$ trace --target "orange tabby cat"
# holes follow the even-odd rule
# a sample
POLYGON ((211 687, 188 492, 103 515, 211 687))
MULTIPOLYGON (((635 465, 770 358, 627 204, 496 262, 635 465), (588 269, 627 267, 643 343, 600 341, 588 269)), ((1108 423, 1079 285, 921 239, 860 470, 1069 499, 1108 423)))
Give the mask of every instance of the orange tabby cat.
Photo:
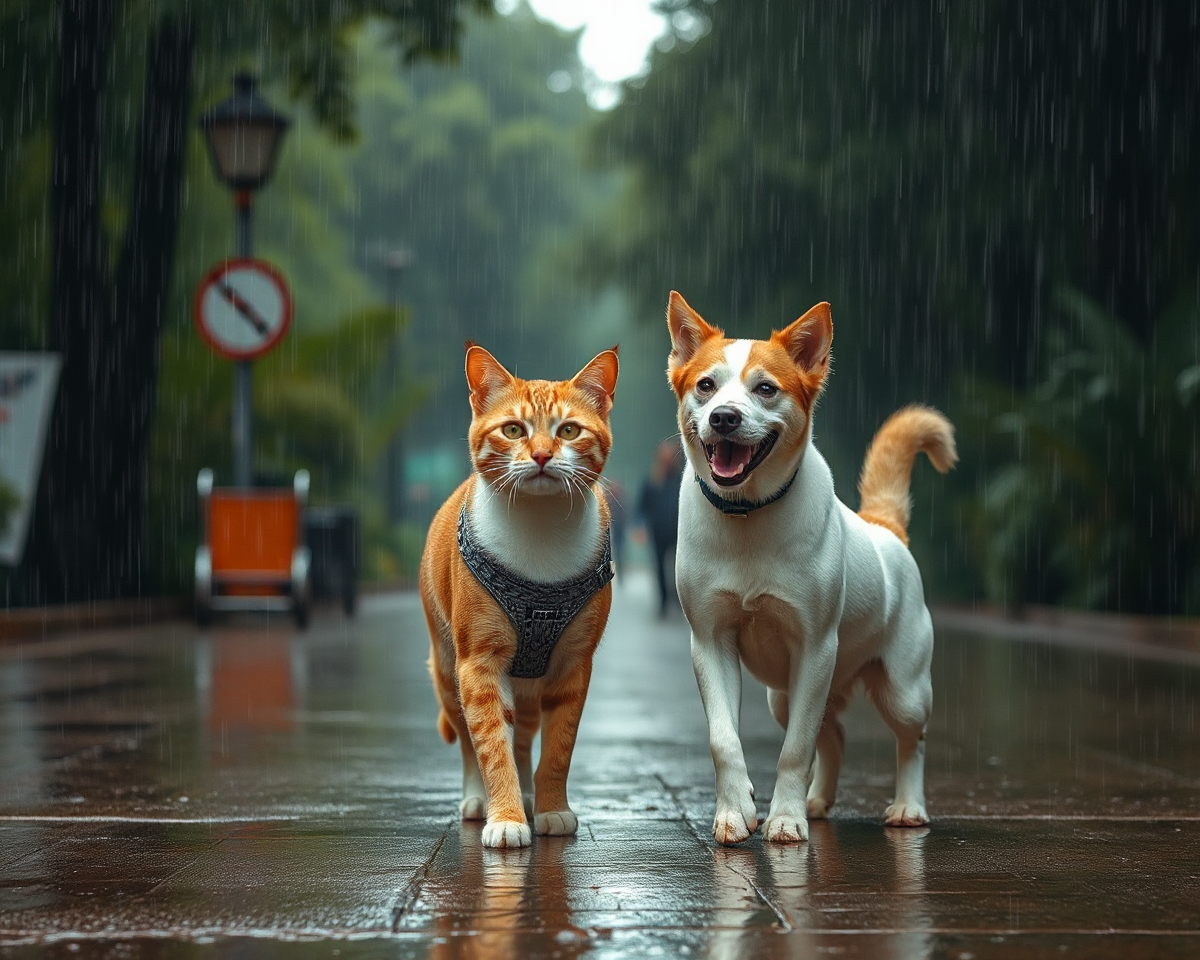
POLYGON ((521 380, 513 376, 485 349, 467 342, 466 371, 473 414, 469 443, 475 473, 451 495, 432 521, 420 571, 420 592, 432 640, 430 668, 440 706, 439 730, 446 741, 460 740, 463 764, 463 820, 486 819, 482 840, 487 847, 525 847, 532 841, 527 811, 538 834, 574 835, 579 822, 567 803, 566 782, 595 652, 608 618, 611 596, 607 506, 597 483, 612 444, 608 421, 618 373, 616 348, 600 353, 570 381, 521 380), (550 610, 510 597, 511 591, 536 598, 560 590, 576 600, 550 610), (541 755, 536 774, 531 769, 532 740, 541 728, 541 755))

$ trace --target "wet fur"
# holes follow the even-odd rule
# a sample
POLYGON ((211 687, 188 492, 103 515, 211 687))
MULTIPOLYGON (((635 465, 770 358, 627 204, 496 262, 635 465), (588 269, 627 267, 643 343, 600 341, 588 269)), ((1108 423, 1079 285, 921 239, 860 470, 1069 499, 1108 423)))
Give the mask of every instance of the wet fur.
POLYGON ((420 569, 420 592, 431 637, 430 671, 440 706, 438 730, 447 742, 459 741, 462 752, 464 795, 459 811, 465 820, 486 819, 482 842, 488 847, 522 847, 531 843, 530 817, 538 834, 574 834, 579 824, 567 801, 566 783, 594 655, 605 627, 611 602, 611 583, 596 594, 567 628, 552 653, 546 676, 538 679, 511 678, 507 673, 517 645, 516 633, 508 617, 463 562, 457 546, 457 523, 465 500, 473 535, 490 554, 530 579, 549 582, 577 576, 599 562, 610 514, 597 484, 612 444, 608 422, 617 375, 616 348, 599 355, 569 382, 527 381, 515 378, 482 348, 468 343, 466 369, 474 417, 468 437, 475 473, 447 499, 432 521, 420 569), (541 757, 535 774, 531 764, 532 740, 541 729, 541 757), (558 434, 566 421, 580 425, 581 435, 568 441, 558 434), (522 423, 526 435, 515 439, 504 436, 505 424, 522 423))
POLYGON ((879 431, 867 455, 860 485, 863 508, 858 514, 836 499, 831 471, 812 443, 812 414, 828 373, 833 329, 829 304, 820 304, 766 341, 732 340, 704 320, 674 291, 667 309, 673 346, 667 375, 679 401, 679 423, 689 464, 682 481, 676 570, 679 597, 692 629, 693 664, 706 713, 718 785, 713 835, 720 844, 740 843, 758 828, 757 812, 738 732, 742 664, 768 688, 769 709, 786 732, 764 831, 769 842, 806 841, 809 817, 826 817, 834 802, 845 736, 837 717, 860 682, 897 738, 898 775, 895 800, 884 813, 887 825, 912 826, 928 823, 924 792, 924 733, 932 701, 930 674, 933 632, 918 568, 906 545, 909 481, 915 453, 924 450, 939 471, 949 469, 956 460, 952 426, 939 412, 919 406, 894 413, 879 431), (742 421, 732 437, 752 447, 774 432, 779 436, 768 456, 734 488, 714 487, 704 445, 717 442, 708 415, 719 406, 737 409, 742 421), (761 502, 782 488, 794 473, 796 479, 784 498, 744 518, 724 517, 705 499, 694 479, 699 475, 722 496, 761 502), (766 398, 755 391, 765 382, 779 389, 766 398))

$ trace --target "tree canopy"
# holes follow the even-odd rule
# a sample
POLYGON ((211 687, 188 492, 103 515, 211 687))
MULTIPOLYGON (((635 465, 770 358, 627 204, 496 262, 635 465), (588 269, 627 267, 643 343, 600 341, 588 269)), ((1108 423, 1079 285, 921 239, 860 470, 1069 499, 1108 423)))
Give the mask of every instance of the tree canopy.
MULTIPOLYGON (((1200 156, 1200 32, 1197 3, 988 2, 914 4, 861 0, 813 4, 679 0, 666 6, 706 19, 710 28, 697 42, 654 57, 652 73, 593 131, 592 156, 601 167, 622 169, 629 179, 614 212, 587 237, 586 275, 597 285, 624 278, 635 289, 647 316, 659 316, 667 289, 677 287, 707 318, 737 335, 757 335, 788 322, 817 300, 834 303, 834 375, 817 422, 820 441, 844 487, 854 475, 867 439, 891 408, 914 399, 943 404, 962 420, 989 382, 1010 395, 1037 382, 1048 360, 1049 330, 1062 316, 1051 291, 1066 283, 1120 324, 1142 349, 1152 349, 1159 320, 1180 296, 1196 289, 1200 256, 1199 181, 1194 175, 1200 156)), ((961 436, 966 452, 956 479, 918 483, 918 495, 944 492, 933 529, 915 533, 915 549, 941 562, 928 564, 935 585, 969 594, 986 589, 980 565, 946 545, 967 543, 971 505, 1002 442, 982 426, 961 436), (958 490, 959 508, 948 509, 950 490, 958 490)), ((1161 601, 1126 601, 1163 610, 1161 601)), ((1023 561, 1038 564, 1036 544, 1023 561)))

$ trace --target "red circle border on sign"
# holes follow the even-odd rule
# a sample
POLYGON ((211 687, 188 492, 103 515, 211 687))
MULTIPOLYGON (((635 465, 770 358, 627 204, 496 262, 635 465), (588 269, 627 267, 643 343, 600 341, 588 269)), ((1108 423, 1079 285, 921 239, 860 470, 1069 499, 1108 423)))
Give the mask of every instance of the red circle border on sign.
POLYGON ((277 346, 289 329, 293 314, 293 301, 285 279, 279 270, 266 261, 255 258, 230 258, 215 265, 207 272, 198 285, 193 302, 193 321, 201 337, 215 353, 232 360, 250 360, 259 358, 277 346), (276 284, 282 296, 283 312, 281 323, 270 339, 260 346, 248 351, 232 351, 217 341, 206 328, 201 316, 201 304, 206 291, 223 275, 238 267, 250 267, 268 275, 276 284))

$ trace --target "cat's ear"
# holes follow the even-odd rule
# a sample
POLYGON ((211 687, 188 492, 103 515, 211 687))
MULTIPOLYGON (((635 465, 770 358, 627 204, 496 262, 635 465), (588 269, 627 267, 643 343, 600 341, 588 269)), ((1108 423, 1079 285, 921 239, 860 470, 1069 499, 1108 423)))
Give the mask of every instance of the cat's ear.
POLYGON ((612 406, 619 369, 616 346, 597 355, 571 381, 572 385, 586 394, 591 398, 602 414, 607 415, 612 406))
POLYGON ((485 349, 468 340, 465 345, 467 349, 465 364, 466 376, 470 390, 470 400, 473 412, 477 415, 482 413, 488 408, 490 396, 499 390, 511 385, 515 378, 485 349))
POLYGON ((673 348, 670 355, 669 364, 672 370, 689 362, 704 341, 710 338, 723 336, 723 331, 707 323, 686 301, 677 291, 671 291, 667 311, 667 320, 673 348))

